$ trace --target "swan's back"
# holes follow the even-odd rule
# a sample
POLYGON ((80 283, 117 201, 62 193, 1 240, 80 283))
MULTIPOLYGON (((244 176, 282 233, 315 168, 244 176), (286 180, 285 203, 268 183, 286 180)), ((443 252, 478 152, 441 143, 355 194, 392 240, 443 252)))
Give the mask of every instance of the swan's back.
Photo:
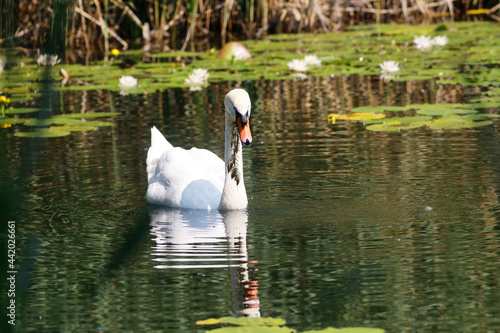
POLYGON ((177 147, 173 147, 154 126, 151 131, 152 143, 147 156, 148 189, 146 197, 149 203, 173 207, 201 209, 218 209, 224 183, 224 162, 213 153, 207 150, 194 148, 187 150, 177 147))

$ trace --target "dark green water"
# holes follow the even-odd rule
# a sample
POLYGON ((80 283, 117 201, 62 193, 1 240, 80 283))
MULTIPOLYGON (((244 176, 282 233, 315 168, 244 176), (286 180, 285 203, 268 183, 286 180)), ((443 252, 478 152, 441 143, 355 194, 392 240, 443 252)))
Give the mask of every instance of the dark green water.
POLYGON ((499 119, 484 128, 445 131, 418 130, 398 133, 368 132, 361 123, 345 122, 328 125, 327 115, 361 105, 399 105, 428 102, 462 102, 474 96, 458 87, 443 87, 427 81, 382 83, 377 79, 352 76, 291 81, 258 81, 239 84, 249 91, 253 104, 251 123, 254 141, 244 152, 245 181, 250 202, 248 211, 227 213, 186 211, 148 207, 145 198, 147 186, 145 163, 151 126, 156 125, 175 146, 207 148, 223 156, 223 97, 236 83, 215 84, 200 92, 177 89, 150 94, 122 96, 105 91, 57 93, 55 97, 68 110, 119 111, 113 128, 36 141, 11 136, 15 128, 0 130, 2 181, 13 210, 7 218, 16 221, 17 259, 16 299, 17 305, 16 332, 181 332, 202 331, 194 322, 205 318, 247 314, 285 318, 288 326, 300 330, 350 326, 380 327, 390 332, 495 332, 500 330, 500 162, 499 119))

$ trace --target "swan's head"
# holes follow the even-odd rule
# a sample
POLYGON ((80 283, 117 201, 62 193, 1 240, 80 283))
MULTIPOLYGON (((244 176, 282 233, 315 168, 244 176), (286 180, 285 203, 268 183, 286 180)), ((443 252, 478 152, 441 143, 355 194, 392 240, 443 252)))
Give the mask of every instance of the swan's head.
POLYGON ((246 146, 250 144, 252 140, 252 137, 250 129, 249 121, 251 110, 251 103, 250 98, 248 94, 245 90, 241 89, 233 89, 226 95, 225 99, 225 103, 226 115, 229 116, 229 119, 235 122, 238 127, 238 130, 242 144, 246 146))

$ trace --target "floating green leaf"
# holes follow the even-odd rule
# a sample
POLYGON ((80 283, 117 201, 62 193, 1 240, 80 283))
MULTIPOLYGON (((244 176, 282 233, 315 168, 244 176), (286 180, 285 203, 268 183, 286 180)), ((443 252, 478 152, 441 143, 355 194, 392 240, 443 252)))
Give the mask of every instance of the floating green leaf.
POLYGON ((17 118, 0 118, 0 125, 3 124, 20 124, 24 123, 29 119, 17 118))
POLYGON ((387 123, 396 121, 400 124, 411 124, 415 125, 419 123, 425 121, 430 120, 433 118, 430 116, 409 116, 405 117, 392 117, 375 120, 366 121, 366 124, 374 124, 387 123))
POLYGON ((435 119, 432 121, 427 122, 426 125, 427 126, 431 129, 435 130, 454 129, 460 129, 466 127, 466 125, 469 125, 473 123, 473 121, 469 119, 464 119, 457 117, 449 117, 447 118, 441 118, 435 119))
POLYGON ((462 114, 471 114, 479 112, 477 110, 467 109, 458 109, 440 108, 437 104, 436 108, 432 108, 420 109, 416 111, 416 112, 421 115, 438 116, 453 115, 462 114))
POLYGON ((287 328, 289 327, 271 326, 245 326, 241 327, 227 327, 210 330, 205 333, 297 333, 296 329, 287 328))
POLYGON ((385 331, 386 330, 375 328, 353 327, 348 327, 346 328, 328 328, 321 330, 313 330, 302 332, 305 333, 384 333, 385 331))
POLYGON ((404 130, 408 130, 415 129, 421 127, 425 125, 425 122, 418 122, 406 124, 403 124, 398 121, 394 120, 396 121, 391 121, 386 123, 380 124, 376 124, 367 126, 367 130, 374 131, 396 132, 398 132, 404 130))
POLYGON ((56 117, 52 117, 45 119, 25 119, 25 120, 24 124, 28 126, 43 127, 49 126, 52 125, 80 125, 83 123, 78 119, 74 119, 57 116, 56 117))
POLYGON ((493 122, 491 121, 482 121, 478 122, 467 123, 462 127, 467 128, 472 128, 485 126, 493 124, 493 122))
POLYGON ((345 120, 364 121, 385 118, 385 114, 369 113, 362 113, 340 114, 335 114, 333 113, 328 115, 328 121, 331 123, 335 123, 336 120, 345 120))
POLYGON ((239 318, 231 317, 222 317, 217 319, 212 318, 205 320, 201 320, 196 322, 197 325, 205 325, 224 324, 228 324, 240 326, 280 326, 285 324, 285 320, 280 318, 275 318, 269 317, 271 318, 251 317, 237 317, 239 318))
POLYGON ((405 106, 405 110, 414 109, 434 109, 438 108, 443 109, 449 109, 462 108, 467 109, 472 108, 469 104, 455 103, 442 104, 436 103, 438 104, 409 104, 405 106))
POLYGON ((91 126, 82 123, 82 125, 72 125, 62 126, 52 127, 59 131, 76 132, 80 132, 97 130, 97 127, 95 126, 91 126))
MULTIPOLYGON (((243 317, 238 318, 228 317, 217 318, 219 319, 212 318, 195 322, 198 325, 206 325, 229 324, 236 325, 236 327, 225 327, 207 331, 207 333, 286 333, 298 332, 296 330, 283 326, 285 324, 285 320, 278 318, 243 317)), ((384 333, 384 329, 356 327, 351 327, 349 328, 327 328, 323 330, 316 330, 304 332, 305 333, 321 332, 326 333, 384 333)))
POLYGON ((493 123, 489 120, 475 121, 468 116, 447 116, 439 118, 426 120, 422 119, 417 119, 420 117, 407 117, 407 119, 401 118, 405 123, 400 122, 397 117, 385 119, 388 121, 386 122, 367 126, 367 130, 373 131, 396 132, 413 129, 425 126, 433 130, 450 130, 468 128, 472 128, 490 125, 493 123), (413 121, 407 122, 411 118, 416 118, 414 122, 413 121))
POLYGON ((114 124, 109 122, 101 121, 97 121, 93 120, 95 121, 87 121, 80 124, 83 125, 88 126, 101 127, 107 127, 114 126, 114 124))
POLYGON ((37 138, 46 138, 61 137, 66 136, 70 134, 70 132, 66 131, 59 130, 56 128, 41 128, 31 132, 18 132, 14 133, 14 136, 20 137, 37 138))
POLYGON ((278 318, 243 317, 236 318, 232 317, 224 317, 216 319, 212 318, 195 322, 199 325, 231 324, 238 327, 230 327, 220 328, 208 331, 206 332, 221 333, 234 333, 238 332, 255 333, 263 332, 264 333, 285 333, 296 332, 296 330, 281 326, 285 324, 285 320, 278 318))
POLYGON ((40 108, 16 108, 10 107, 12 108, 5 109, 5 113, 8 114, 19 114, 28 113, 32 113, 40 111, 40 108))

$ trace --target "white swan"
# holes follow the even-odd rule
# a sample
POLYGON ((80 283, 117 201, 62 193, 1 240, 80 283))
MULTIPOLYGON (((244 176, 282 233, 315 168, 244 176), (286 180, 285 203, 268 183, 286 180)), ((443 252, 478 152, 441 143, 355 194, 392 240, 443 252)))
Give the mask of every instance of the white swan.
POLYGON ((188 150, 178 147, 173 147, 154 126, 151 130, 151 146, 148 151, 147 160, 148 188, 146 196, 149 203, 166 206, 182 208, 203 209, 237 210, 246 208, 248 203, 243 176, 242 147, 250 144, 252 140, 249 123, 251 104, 248 93, 242 89, 234 89, 227 94, 225 98, 225 162, 212 152, 202 149, 192 148, 188 150))

